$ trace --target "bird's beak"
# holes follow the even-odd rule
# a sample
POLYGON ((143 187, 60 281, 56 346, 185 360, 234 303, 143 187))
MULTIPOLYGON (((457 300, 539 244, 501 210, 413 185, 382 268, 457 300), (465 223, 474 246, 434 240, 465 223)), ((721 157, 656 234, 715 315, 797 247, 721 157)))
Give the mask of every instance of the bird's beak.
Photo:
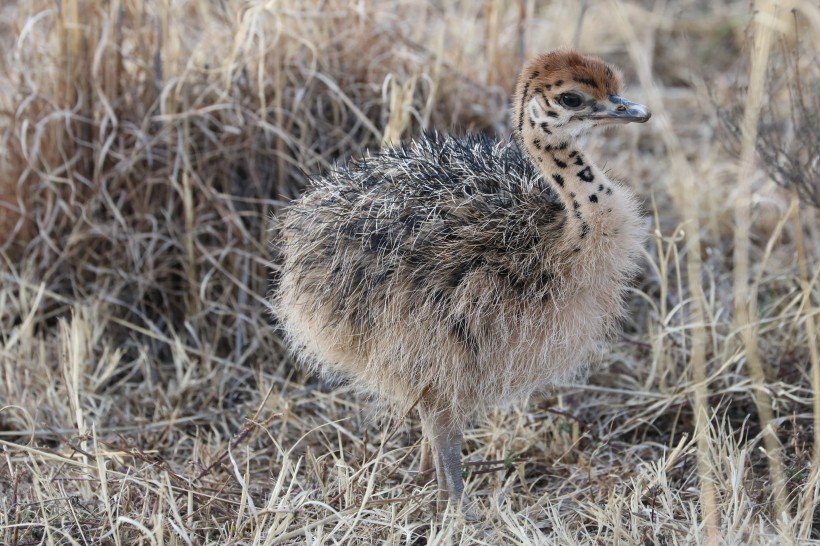
POLYGON ((608 123, 625 123, 634 122, 645 123, 651 116, 651 114, 646 106, 627 100, 617 95, 610 95, 607 100, 596 103, 593 108, 593 112, 589 116, 590 119, 597 120, 608 123))

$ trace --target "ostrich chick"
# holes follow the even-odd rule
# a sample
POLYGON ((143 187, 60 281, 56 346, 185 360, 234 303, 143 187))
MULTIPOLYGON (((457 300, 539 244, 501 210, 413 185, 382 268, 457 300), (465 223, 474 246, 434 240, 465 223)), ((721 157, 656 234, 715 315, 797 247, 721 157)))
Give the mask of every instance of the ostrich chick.
MULTIPOLYGON (((630 190, 607 177, 576 144, 575 137, 596 126, 649 120, 648 108, 620 97, 620 73, 599 59, 562 49, 538 57, 523 70, 514 95, 513 141, 495 142, 480 136, 457 138, 429 133, 411 144, 387 149, 313 180, 310 188, 286 210, 280 227, 281 277, 272 304, 292 348, 313 371, 354 384, 402 414, 418 404, 424 436, 431 446, 441 499, 460 500, 463 492, 461 465, 462 430, 468 418, 492 406, 524 398, 536 390, 577 376, 596 343, 604 339, 621 313, 624 291, 637 268, 644 232, 638 206, 630 190)), ((423 470, 430 465, 430 448, 422 457, 423 470)))

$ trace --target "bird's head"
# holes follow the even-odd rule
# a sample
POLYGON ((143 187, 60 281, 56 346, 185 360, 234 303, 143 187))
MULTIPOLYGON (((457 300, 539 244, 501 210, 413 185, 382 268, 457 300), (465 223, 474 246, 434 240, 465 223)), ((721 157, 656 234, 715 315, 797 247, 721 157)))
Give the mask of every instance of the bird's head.
POLYGON ((518 82, 514 99, 513 127, 517 135, 526 143, 537 139, 542 142, 566 142, 596 126, 648 121, 651 114, 645 106, 630 101, 620 96, 621 76, 617 69, 608 65, 599 58, 580 54, 572 50, 558 50, 537 57, 525 67, 518 82))

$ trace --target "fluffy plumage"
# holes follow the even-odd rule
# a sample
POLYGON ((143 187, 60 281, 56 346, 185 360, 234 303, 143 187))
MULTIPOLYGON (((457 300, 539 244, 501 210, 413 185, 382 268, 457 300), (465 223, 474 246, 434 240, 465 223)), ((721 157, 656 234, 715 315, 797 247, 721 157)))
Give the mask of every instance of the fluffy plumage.
POLYGON ((515 96, 514 141, 497 142, 478 135, 458 139, 432 132, 402 147, 390 148, 314 179, 307 192, 287 209, 281 223, 279 244, 284 260, 274 306, 290 344, 304 362, 326 376, 348 380, 402 412, 419 400, 427 436, 436 450, 440 486, 456 498, 463 492, 458 464, 463 423, 469 416, 500 403, 521 399, 536 390, 577 375, 595 344, 605 338, 620 314, 625 287, 635 271, 643 235, 637 206, 629 190, 606 177, 572 142, 575 134, 596 125, 619 120, 646 121, 648 112, 616 95, 621 80, 616 71, 597 59, 564 50, 537 58, 524 70, 515 96), (567 94, 577 94, 584 107, 567 94))

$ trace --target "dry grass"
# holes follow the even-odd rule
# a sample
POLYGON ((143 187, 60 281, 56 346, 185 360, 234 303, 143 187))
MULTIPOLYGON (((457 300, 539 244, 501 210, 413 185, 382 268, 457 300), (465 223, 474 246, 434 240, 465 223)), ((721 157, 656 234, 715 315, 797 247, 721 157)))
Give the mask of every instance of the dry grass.
POLYGON ((753 163, 754 123, 741 130, 746 152, 739 159, 722 145, 712 101, 754 118, 763 101, 765 125, 791 137, 769 114, 789 111, 789 94, 773 92, 780 55, 762 54, 766 39, 782 47, 809 47, 820 35, 820 11, 811 2, 796 2, 753 24, 747 2, 676 3, 589 2, 577 44, 622 66, 631 82, 630 96, 649 102, 655 115, 649 124, 590 139, 591 151, 644 195, 652 225, 645 274, 637 280, 624 333, 605 349, 588 385, 569 385, 520 406, 497 411, 466 433, 467 490, 482 500, 483 523, 469 524, 450 512, 434 517, 428 507, 435 492, 415 481, 419 422, 378 424, 368 418, 367 404, 344 387, 330 389, 295 369, 269 318, 264 299, 270 283, 268 218, 304 185, 303 172, 319 172, 336 160, 430 128, 505 132, 507 99, 522 57, 573 41, 579 21, 578 3, 370 1, 186 2, 171 0, 6 1, 0 16, 0 543, 11 544, 820 544, 820 440, 820 369, 817 328, 820 305, 820 234, 817 211, 768 178, 766 164, 753 163), (750 93, 738 97, 737 86, 749 82, 750 93))

